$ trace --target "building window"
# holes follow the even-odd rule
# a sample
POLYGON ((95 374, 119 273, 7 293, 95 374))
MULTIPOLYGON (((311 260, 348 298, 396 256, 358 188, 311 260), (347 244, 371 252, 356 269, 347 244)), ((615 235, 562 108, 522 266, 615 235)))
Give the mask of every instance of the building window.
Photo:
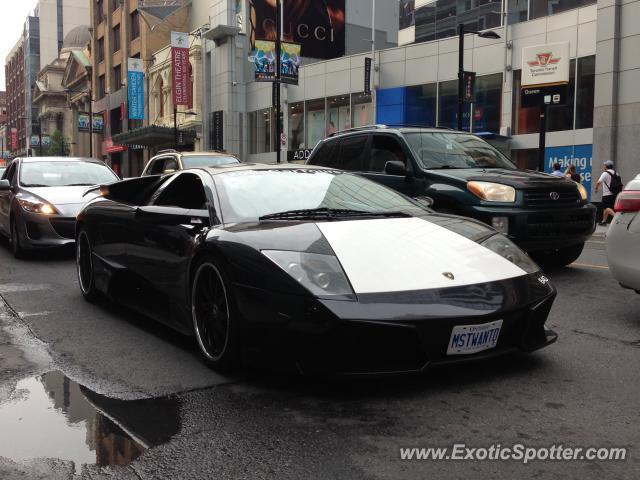
POLYGON ((304 102, 298 102, 289 104, 288 123, 289 132, 288 133, 289 144, 288 148, 291 150, 301 149, 306 147, 304 137, 304 102))
POLYGON ((130 14, 130 39, 133 40, 140 36, 140 21, 139 12, 136 10, 130 14))
POLYGON ((351 128, 350 96, 347 94, 342 96, 327 98, 327 122, 326 129, 327 135, 351 128))
POLYGON ((530 0, 530 19, 534 19, 556 14, 573 9, 596 3, 597 0, 530 0))
POLYGON ((310 100, 306 102, 306 109, 307 143, 308 148, 313 148, 321 140, 325 137, 325 98, 320 99, 310 100))
POLYGON ((104 97, 106 93, 105 77, 104 75, 100 75, 97 82, 98 98, 100 99, 104 97))
POLYGON ((109 0, 110 2, 110 10, 112 13, 118 8, 120 4, 120 0, 109 0))
POLYGON ((113 70, 113 84, 112 91, 115 92, 119 90, 122 86, 122 72, 121 65, 116 65, 113 70))
MULTIPOLYGON (((438 126, 450 128, 457 128, 458 96, 458 80, 452 80, 439 83, 438 116, 438 126)), ((470 109, 467 103, 463 110, 463 130, 469 131, 470 117, 470 109)))
POLYGON ((521 97, 520 93, 521 89, 521 70, 514 70, 513 75, 512 127, 513 134, 527 134, 539 132, 539 125, 540 121, 539 114, 539 108, 531 107, 525 108, 521 107, 521 97))
POLYGON ((105 57, 105 50, 104 37, 102 37, 97 40, 97 50, 98 62, 100 62, 104 61, 105 57))
POLYGON ((189 63, 189 74, 188 97, 188 110, 192 110, 193 109, 194 101, 194 82, 193 67, 191 63, 189 63))
POLYGON ((114 53, 120 50, 121 46, 121 31, 120 26, 118 23, 113 29, 113 46, 112 50, 114 53))
POLYGON ((164 84, 162 77, 160 75, 158 87, 159 88, 158 97, 158 117, 162 118, 163 117, 164 117, 164 84))
POLYGON ((475 101, 472 105, 473 119, 473 132, 486 132, 499 133, 500 129, 501 121, 502 83, 502 73, 482 76, 476 78, 475 91, 475 101))
POLYGON ((405 123, 415 125, 436 126, 437 96, 437 84, 431 84, 406 87, 405 96, 405 123))
POLYGON ((95 22, 98 24, 102 22, 105 18, 104 4, 103 0, 96 0, 94 6, 95 4, 95 10, 94 14, 95 22))
POLYGON ((508 0, 508 10, 509 14, 508 19, 508 23, 511 24, 523 22, 528 20, 528 6, 529 0, 508 0))
POLYGON ((574 112, 575 90, 575 72, 576 62, 575 59, 570 61, 570 80, 568 90, 567 104, 562 106, 549 106, 547 110, 547 131, 551 132, 554 131, 573 130, 574 126, 574 112))
POLYGON ((594 99, 595 79, 595 55, 578 59, 576 102, 576 110, 575 129, 593 128, 594 99))
POLYGON ((362 93, 351 94, 352 110, 352 119, 351 123, 352 127, 357 127, 375 124, 373 117, 372 100, 371 95, 362 93))
POLYGON ((536 170, 538 169, 538 148, 534 149, 530 149, 514 150, 511 153, 511 157, 512 161, 516 164, 519 169, 536 170))
POLYGON ((256 154, 271 152, 272 123, 271 119, 272 115, 271 108, 249 113, 250 154, 256 154))

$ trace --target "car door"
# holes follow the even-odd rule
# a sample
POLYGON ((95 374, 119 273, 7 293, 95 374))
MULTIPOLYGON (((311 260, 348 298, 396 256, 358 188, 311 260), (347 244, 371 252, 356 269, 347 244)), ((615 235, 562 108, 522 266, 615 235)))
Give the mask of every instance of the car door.
POLYGON ((373 134, 368 155, 364 158, 364 165, 362 176, 382 184, 386 186, 411 197, 421 194, 417 191, 417 183, 411 174, 413 170, 410 153, 405 147, 394 135, 384 134, 373 134), (401 162, 405 167, 407 174, 396 173, 388 169, 388 162, 401 162))
MULTIPOLYGON (((10 234, 10 217, 12 200, 15 194, 13 191, 0 191, 0 231, 7 236, 10 234)), ((17 187, 17 165, 19 161, 15 160, 10 165, 4 173, 2 178, 8 180, 13 187, 17 187)))
POLYGON ((185 172, 177 174, 157 191, 145 206, 138 207, 134 217, 134 225, 132 239, 127 253, 129 266, 138 278, 143 294, 140 298, 147 313, 161 320, 171 321, 176 314, 181 315, 186 312, 180 310, 186 303, 185 297, 188 265, 197 242, 210 226, 208 206, 211 201, 204 186, 204 178, 200 172, 185 172))

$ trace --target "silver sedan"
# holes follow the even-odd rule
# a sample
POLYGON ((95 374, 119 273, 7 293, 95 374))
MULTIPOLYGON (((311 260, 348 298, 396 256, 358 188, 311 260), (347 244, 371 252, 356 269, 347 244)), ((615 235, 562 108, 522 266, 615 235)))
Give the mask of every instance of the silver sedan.
POLYGON ((640 174, 630 181, 616 199, 615 208, 616 213, 606 235, 606 247, 608 262, 612 275, 623 287, 632 289, 640 294, 640 174))
POLYGON ((75 230, 76 216, 82 208, 97 192, 86 196, 88 188, 95 185, 111 183, 118 180, 117 175, 101 161, 92 159, 47 157, 16 158, 3 174, 0 180, 0 233, 9 238, 14 255, 20 258, 26 251, 40 248, 62 246, 75 242, 75 230))

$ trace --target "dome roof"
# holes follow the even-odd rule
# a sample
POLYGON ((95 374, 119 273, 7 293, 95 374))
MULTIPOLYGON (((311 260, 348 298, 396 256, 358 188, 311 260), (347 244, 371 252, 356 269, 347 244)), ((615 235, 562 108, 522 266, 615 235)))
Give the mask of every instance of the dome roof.
POLYGON ((78 26, 69 31, 64 38, 62 49, 71 49, 84 48, 90 43, 91 39, 91 34, 88 26, 78 26))

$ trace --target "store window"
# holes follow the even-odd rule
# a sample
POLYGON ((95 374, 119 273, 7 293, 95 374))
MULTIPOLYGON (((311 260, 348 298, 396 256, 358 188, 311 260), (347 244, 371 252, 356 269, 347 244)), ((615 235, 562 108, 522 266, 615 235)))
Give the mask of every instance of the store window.
POLYGON ((351 94, 352 110, 352 119, 351 123, 352 127, 359 127, 367 125, 371 125, 376 122, 373 118, 372 101, 371 95, 363 93, 351 94))
POLYGON ((271 108, 249 113, 249 134, 251 142, 250 143, 250 154, 257 154, 271 152, 272 125, 271 116, 271 108))
POLYGON ((405 119, 407 124, 417 125, 432 126, 436 126, 437 96, 437 83, 406 87, 405 96, 406 94, 405 107, 405 119))
POLYGON ((320 99, 310 100, 306 102, 306 123, 307 133, 306 142, 307 148, 313 148, 321 140, 325 137, 325 98, 320 99))
POLYGON ((538 170, 538 149, 523 149, 521 150, 513 150, 511 153, 511 157, 512 161, 516 164, 519 169, 538 170))
POLYGON ((562 106, 550 106, 547 110, 547 131, 551 132, 555 131, 572 130, 574 127, 573 117, 574 118, 575 81, 575 71, 576 63, 575 59, 570 61, 570 80, 568 90, 567 104, 562 106))
POLYGON ((350 96, 347 94, 342 96, 327 98, 327 123, 326 130, 328 135, 351 128, 350 100, 350 96))
POLYGON ((499 133, 500 129, 501 121, 502 83, 502 73, 476 77, 475 94, 475 101, 472 106, 473 118, 473 132, 488 132, 499 133))
POLYGON ((578 59, 577 81, 576 102, 576 129, 593 128, 594 99, 595 77, 595 55, 578 59))
POLYGON ((288 129, 289 128, 288 134, 289 146, 288 145, 289 150, 295 150, 305 148, 304 127, 304 102, 289 103, 288 129))
POLYGON ((512 124, 512 130, 514 134, 527 134, 539 132, 540 115, 539 108, 532 107, 526 108, 521 107, 521 98, 520 94, 521 86, 521 70, 515 70, 513 71, 512 124))
MULTIPOLYGON (((439 83, 439 115, 438 126, 456 129, 457 127, 458 95, 458 80, 444 82, 439 83)), ((469 131, 470 109, 468 103, 463 110, 463 130, 469 131)))

